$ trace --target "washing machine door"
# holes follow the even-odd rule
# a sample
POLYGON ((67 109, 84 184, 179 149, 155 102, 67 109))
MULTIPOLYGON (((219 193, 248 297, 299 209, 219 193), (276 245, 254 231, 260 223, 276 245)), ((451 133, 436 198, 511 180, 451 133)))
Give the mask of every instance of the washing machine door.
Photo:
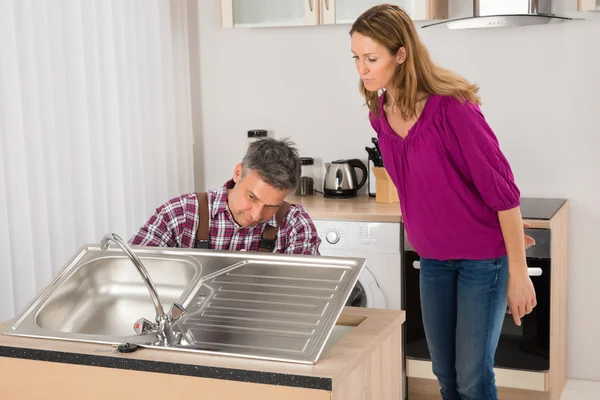
POLYGON ((364 267, 355 286, 352 291, 346 303, 346 306, 373 308, 385 308, 385 298, 374 276, 368 268, 364 267))

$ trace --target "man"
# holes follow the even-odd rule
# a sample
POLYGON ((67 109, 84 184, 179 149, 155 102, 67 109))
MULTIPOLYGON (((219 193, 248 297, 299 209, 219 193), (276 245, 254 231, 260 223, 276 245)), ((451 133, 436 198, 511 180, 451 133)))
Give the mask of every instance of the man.
POLYGON ((300 178, 301 168, 297 150, 289 141, 266 138, 251 143, 242 161, 235 166, 232 178, 223 187, 203 193, 188 193, 172 199, 161 205, 129 243, 135 245, 192 248, 207 248, 223 250, 254 251, 269 251, 292 254, 319 255, 320 240, 313 222, 301 205, 289 204, 283 201, 296 186, 300 178))

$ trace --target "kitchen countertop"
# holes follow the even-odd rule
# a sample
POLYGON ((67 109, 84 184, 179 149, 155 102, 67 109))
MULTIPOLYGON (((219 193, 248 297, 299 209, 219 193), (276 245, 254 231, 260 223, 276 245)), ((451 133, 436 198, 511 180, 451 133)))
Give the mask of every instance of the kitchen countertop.
MULTIPOLYGON (((374 197, 363 196, 347 199, 335 199, 325 198, 321 193, 310 196, 287 196, 286 201, 297 204, 301 204, 313 219, 326 220, 364 221, 375 222, 402 222, 402 216, 399 203, 377 203, 374 197)), ((532 228, 549 229, 549 222, 559 209, 566 203, 566 199, 546 198, 536 198, 522 197, 521 202, 521 212, 524 220, 532 225, 532 228)))
POLYGON ((313 219, 330 220, 346 220, 359 221, 382 222, 402 222, 402 216, 399 203, 377 203, 374 197, 363 196, 347 199, 334 199, 326 198, 320 194, 316 194, 311 196, 288 196, 285 200, 291 203, 301 204, 313 219))
MULTIPOLYGON (((404 311, 345 307, 336 324, 355 327, 324 353, 315 365, 296 364, 226 356, 142 348, 132 353, 116 353, 96 352, 95 349, 110 349, 111 346, 101 344, 0 335, 0 371, 3 364, 2 358, 32 360, 84 366, 92 366, 177 375, 302 388, 330 390, 343 380, 362 362, 368 354, 405 321, 404 311)), ((6 327, 8 323, 0 324, 0 331, 6 327)))
POLYGON ((523 219, 534 220, 550 220, 566 202, 566 199, 546 198, 531 198, 525 197, 521 199, 521 212, 523 219))

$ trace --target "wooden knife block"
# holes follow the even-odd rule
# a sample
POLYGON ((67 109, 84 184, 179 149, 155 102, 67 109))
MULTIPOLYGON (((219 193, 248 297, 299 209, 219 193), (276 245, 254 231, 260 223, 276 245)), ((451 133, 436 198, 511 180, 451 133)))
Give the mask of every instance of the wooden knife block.
POLYGON ((399 203, 399 199, 398 194, 396 188, 384 167, 372 167, 372 169, 376 179, 376 202, 383 203, 399 203))

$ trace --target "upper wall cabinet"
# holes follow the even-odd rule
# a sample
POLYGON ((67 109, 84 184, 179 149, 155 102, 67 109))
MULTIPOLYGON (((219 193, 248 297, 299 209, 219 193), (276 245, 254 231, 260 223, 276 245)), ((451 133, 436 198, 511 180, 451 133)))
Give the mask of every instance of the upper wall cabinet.
MULTIPOLYGON (((380 0, 321 0, 320 4, 321 24, 351 24, 365 11, 371 7, 383 2, 380 0)), ((402 8, 410 15, 413 20, 422 20, 443 19, 447 18, 448 3, 447 0, 443 1, 419 0, 395 0, 388 3, 399 5, 402 8)))
POLYGON ((581 11, 600 11, 600 0, 578 0, 578 10, 581 11))
MULTIPOLYGON (((351 24, 361 14, 369 8, 383 2, 379 0, 244 0, 221 0, 221 24, 223 28, 294 26, 300 26, 326 24, 351 24)), ((414 20, 421 20, 444 19, 448 17, 448 0, 392 0, 388 3, 396 4, 406 10, 414 20)))
POLYGON ((319 13, 318 0, 221 0, 221 23, 223 28, 237 27, 264 27, 314 25, 319 24, 319 13))

